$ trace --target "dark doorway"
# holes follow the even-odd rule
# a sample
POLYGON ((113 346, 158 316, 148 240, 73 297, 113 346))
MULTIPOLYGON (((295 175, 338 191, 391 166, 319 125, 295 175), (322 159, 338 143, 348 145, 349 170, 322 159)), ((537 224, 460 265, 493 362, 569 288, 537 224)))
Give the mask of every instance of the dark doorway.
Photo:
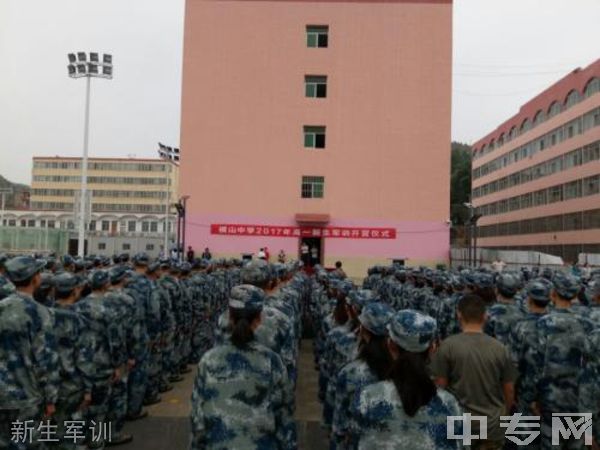
MULTIPOLYGON (((69 239, 68 250, 68 254, 72 256, 76 256, 77 255, 78 247, 78 239, 69 239)), ((88 252, 88 242, 86 239, 84 242, 84 252, 87 256, 88 252)))
POLYGON ((323 259, 322 244, 322 238, 309 237, 311 238, 301 238, 300 243, 300 259, 306 267, 313 267, 318 264, 322 264, 323 259), (308 248, 308 253, 306 253, 306 248, 308 248))

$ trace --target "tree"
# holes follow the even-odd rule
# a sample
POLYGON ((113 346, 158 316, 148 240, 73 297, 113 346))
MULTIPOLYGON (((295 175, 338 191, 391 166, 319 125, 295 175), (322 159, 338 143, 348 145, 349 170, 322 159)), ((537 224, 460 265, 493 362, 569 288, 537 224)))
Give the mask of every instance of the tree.
POLYGON ((451 145, 451 209, 450 215, 453 225, 463 225, 469 218, 469 209, 463 205, 465 202, 469 202, 471 198, 471 171, 472 151, 470 146, 466 144, 456 142, 452 142, 451 145))

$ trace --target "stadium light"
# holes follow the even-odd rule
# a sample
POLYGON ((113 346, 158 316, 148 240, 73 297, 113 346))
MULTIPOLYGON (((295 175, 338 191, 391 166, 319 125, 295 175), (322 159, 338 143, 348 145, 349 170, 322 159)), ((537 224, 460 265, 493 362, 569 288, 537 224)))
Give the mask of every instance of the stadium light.
MULTIPOLYGON (((166 165, 165 176, 166 174, 166 193, 165 206, 164 229, 164 248, 165 256, 168 256, 168 227, 170 219, 170 179, 169 175, 170 171, 170 165, 166 165)), ((159 146, 158 153, 160 158, 166 161, 170 161, 176 165, 179 161, 180 149, 169 147, 159 142, 158 145, 159 146)))
POLYGON ((68 71, 68 76, 72 78, 86 78, 86 96, 85 109, 84 132, 83 154, 81 166, 82 168, 80 201, 80 209, 78 229, 78 256, 85 257, 85 233, 86 229, 85 222, 86 215, 85 213, 87 193, 87 176, 89 129, 89 115, 90 93, 91 78, 97 78, 112 79, 113 74, 112 55, 108 54, 103 54, 102 63, 98 52, 91 52, 88 59, 87 52, 78 52, 67 54, 69 63, 67 67, 68 71))

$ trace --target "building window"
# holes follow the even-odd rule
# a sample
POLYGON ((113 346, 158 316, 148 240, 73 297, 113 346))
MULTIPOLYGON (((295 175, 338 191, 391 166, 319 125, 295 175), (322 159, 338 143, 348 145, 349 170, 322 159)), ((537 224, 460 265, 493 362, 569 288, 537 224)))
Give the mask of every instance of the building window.
POLYGON ((149 222, 145 221, 146 222, 142 222, 142 232, 149 232, 149 227, 150 229, 149 222))
POLYGON ((16 220, 12 219, 9 219, 8 224, 8 226, 13 227, 17 226, 16 225, 16 220))
POLYGON ((122 250, 127 251, 131 249, 131 247, 129 243, 123 243, 122 246, 122 250))
POLYGON ((95 220, 91 220, 89 223, 88 228, 89 231, 95 231, 96 229, 96 222, 95 220))
POLYGON ((153 251, 154 249, 154 244, 146 244, 146 251, 153 251))
POLYGON ((326 128, 319 126, 304 126, 304 148, 325 148, 326 134, 326 128))
POLYGON ((29 220, 28 221, 27 226, 30 227, 35 227, 35 220, 31 219, 29 220))
POLYGON ((106 243, 101 242, 99 243, 98 244, 98 250, 106 250, 106 243))
POLYGON ((26 227, 26 220, 22 219, 21 221, 20 219, 20 226, 22 227, 26 227))
POLYGON ((46 220, 40 220, 40 227, 44 228, 45 226, 46 228, 46 220))
POLYGON ((48 220, 47 226, 49 227, 47 228, 55 228, 55 221, 53 220, 48 220))
POLYGON ((323 98, 327 97, 327 76, 310 76, 306 75, 305 78, 305 96, 312 98, 323 98))
POLYGON ((587 196, 588 195, 594 195, 600 193, 600 175, 590 177, 583 179, 583 195, 587 196))
POLYGON ((567 200, 575 198, 581 197, 582 187, 581 180, 576 180, 569 183, 564 184, 564 200, 567 200))
POLYGON ((594 94, 600 92, 600 78, 593 78, 587 85, 584 92, 585 92, 585 98, 589 97, 594 94))
POLYGON ((560 103, 556 102, 553 102, 550 107, 548 111, 548 118, 555 116, 561 112, 561 107, 560 103))
POLYGON ((155 221, 151 222, 150 223, 150 232, 158 232, 158 222, 153 222, 155 221))
POLYGON ((312 48, 324 48, 328 47, 328 34, 329 26, 316 26, 306 26, 307 42, 307 47, 312 48))
POLYGON ((539 110, 534 117, 533 123, 535 127, 536 126, 542 123, 545 119, 545 117, 543 111, 539 110))
POLYGON ((103 220, 101 223, 101 230, 104 231, 109 231, 110 229, 110 222, 107 220, 103 220))
POLYGON ((574 90, 572 91, 571 91, 567 97, 565 104, 565 105, 567 109, 575 105, 576 104, 580 101, 580 96, 578 91, 574 90))
POLYGON ((135 232, 136 230, 136 221, 128 221, 127 227, 127 231, 130 232, 135 232))
POLYGON ((548 189, 548 203, 550 203, 559 202, 563 200, 562 194, 563 194, 562 190, 562 186, 554 186, 548 189))
POLYGON ((320 176, 302 176, 301 195, 302 198, 323 198, 324 194, 324 177, 320 176))

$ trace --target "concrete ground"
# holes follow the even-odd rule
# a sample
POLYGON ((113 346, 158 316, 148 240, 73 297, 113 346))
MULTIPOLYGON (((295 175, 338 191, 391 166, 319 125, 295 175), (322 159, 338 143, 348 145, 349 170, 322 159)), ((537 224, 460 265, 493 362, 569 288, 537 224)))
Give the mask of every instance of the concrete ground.
MULTIPOLYGON (((163 401, 159 404, 148 407, 149 414, 148 418, 138 421, 126 423, 124 432, 134 435, 134 441, 130 444, 114 448, 126 450, 187 450, 189 442, 189 422, 190 402, 195 370, 190 373, 185 375, 184 381, 175 384, 172 391, 162 394, 163 401)), ((297 401, 296 416, 298 426, 299 450, 324 450, 328 449, 326 432, 320 427, 321 411, 321 406, 317 399, 318 387, 318 374, 314 369, 312 341, 304 340, 301 348, 298 367, 299 372, 296 396, 297 401)))

